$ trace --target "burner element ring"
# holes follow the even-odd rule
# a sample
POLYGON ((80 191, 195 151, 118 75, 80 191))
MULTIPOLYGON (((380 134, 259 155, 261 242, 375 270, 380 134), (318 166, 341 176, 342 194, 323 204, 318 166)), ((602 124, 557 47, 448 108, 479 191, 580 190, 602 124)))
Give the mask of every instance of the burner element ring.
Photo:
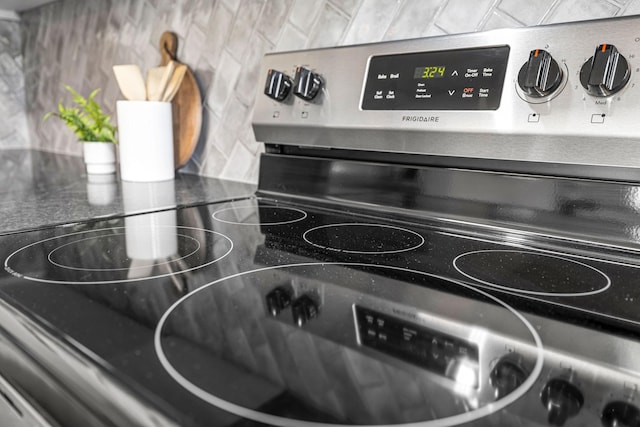
POLYGON ((297 222, 303 220, 307 217, 307 213, 300 209, 280 206, 241 206, 237 207, 231 207, 218 210, 212 214, 213 219, 224 223, 236 225, 282 225, 297 222), (259 213, 259 217, 258 221, 249 222, 243 221, 239 221, 229 218, 225 218, 226 213, 242 214, 245 210, 247 214, 259 213), (278 215, 282 215, 284 213, 290 215, 290 218, 277 218, 278 215), (271 219, 268 217, 277 217, 271 219))
MULTIPOLYGON (((96 285, 116 283, 135 282, 164 277, 196 270, 215 263, 226 257, 233 249, 233 240, 221 233, 199 228, 183 226, 173 226, 171 227, 156 227, 161 230, 165 229, 175 235, 194 243, 186 254, 182 254, 168 261, 164 260, 152 263, 146 260, 141 264, 127 268, 115 267, 107 263, 106 267, 96 266, 79 267, 60 262, 57 257, 60 248, 65 248, 71 245, 94 239, 116 238, 122 240, 126 237, 125 227, 115 227, 80 231, 47 238, 29 244, 14 251, 5 259, 4 266, 5 270, 14 276, 31 281, 52 284, 75 285, 96 285), (209 238, 220 242, 220 247, 218 255, 197 265, 190 266, 184 262, 187 258, 196 256, 201 246, 199 242, 188 235, 190 231, 204 232, 209 238), (56 278, 46 269, 42 271, 32 271, 29 266, 30 260, 37 259, 42 256, 44 250, 46 258, 55 269, 69 271, 83 271, 82 279, 64 279, 56 278), (155 274, 129 277, 125 273, 132 270, 144 271, 151 268, 172 263, 179 265, 178 269, 155 274), (60 245, 46 253, 48 246, 61 241, 60 245), (117 274, 123 276, 114 279, 103 277, 107 274, 117 274)), ((97 250, 101 251, 104 249, 101 245, 97 250)), ((96 251, 91 253, 96 256, 96 251)))
POLYGON ((539 252, 512 250, 479 250, 461 254, 454 259, 453 266, 462 275, 474 281, 492 288, 508 292, 547 297, 573 297, 594 295, 605 291, 611 287, 611 279, 602 271, 594 267, 566 256, 539 252))
POLYGON ((416 232, 404 228, 388 225, 369 223, 338 223, 323 225, 308 230, 302 235, 305 242, 324 250, 350 254, 368 255, 381 254, 392 254, 410 251, 421 247, 425 242, 425 238, 416 232))

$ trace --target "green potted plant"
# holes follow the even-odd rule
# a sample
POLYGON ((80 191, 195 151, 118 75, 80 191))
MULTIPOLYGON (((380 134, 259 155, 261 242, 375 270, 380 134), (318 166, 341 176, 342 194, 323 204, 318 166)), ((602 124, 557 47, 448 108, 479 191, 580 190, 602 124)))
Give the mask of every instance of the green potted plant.
POLYGON ((49 112, 44 116, 43 121, 53 116, 58 117, 74 132, 79 141, 83 143, 83 152, 88 174, 110 174, 116 172, 116 158, 115 149, 117 128, 111 124, 111 118, 103 112, 99 104, 94 99, 100 89, 93 90, 86 99, 69 86, 65 84, 65 89, 73 95, 73 106, 65 107, 60 101, 57 112, 49 112))

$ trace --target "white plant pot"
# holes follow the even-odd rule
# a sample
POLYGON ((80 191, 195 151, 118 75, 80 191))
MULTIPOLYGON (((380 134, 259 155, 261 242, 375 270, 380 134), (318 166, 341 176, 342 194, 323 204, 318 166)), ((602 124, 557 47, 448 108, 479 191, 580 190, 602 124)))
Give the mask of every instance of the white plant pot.
POLYGON ((107 142, 82 142, 83 146, 83 153, 87 171, 88 174, 112 174, 116 172, 116 155, 115 144, 107 142))

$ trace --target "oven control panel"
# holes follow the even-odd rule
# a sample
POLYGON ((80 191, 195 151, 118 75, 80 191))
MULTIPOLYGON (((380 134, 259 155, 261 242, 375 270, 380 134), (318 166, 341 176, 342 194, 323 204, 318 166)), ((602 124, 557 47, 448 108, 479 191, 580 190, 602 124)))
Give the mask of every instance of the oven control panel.
POLYGON ((257 139, 264 143, 304 147, 412 154, 465 159, 512 161, 542 164, 639 168, 640 162, 640 16, 628 17, 454 35, 351 46, 269 54, 265 56, 260 73, 260 83, 253 115, 253 125, 257 139))
POLYGON ((375 56, 371 58, 361 103, 362 110, 495 110, 499 107, 509 53, 509 46, 487 48, 450 50, 409 54, 375 56))

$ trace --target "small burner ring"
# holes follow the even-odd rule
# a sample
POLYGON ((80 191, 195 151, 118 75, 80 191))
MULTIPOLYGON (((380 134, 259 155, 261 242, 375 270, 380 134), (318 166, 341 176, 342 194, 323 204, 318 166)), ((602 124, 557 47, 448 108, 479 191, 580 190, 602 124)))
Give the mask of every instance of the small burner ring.
MULTIPOLYGON (((32 272, 24 272, 23 268, 16 264, 21 261, 21 256, 30 259, 42 255, 42 249, 47 244, 57 241, 66 242, 57 248, 75 243, 103 237, 122 237, 125 233, 125 227, 115 227, 92 230, 85 230, 47 238, 34 242, 16 250, 5 259, 4 266, 5 270, 14 276, 31 281, 53 284, 72 285, 96 285, 116 283, 134 282, 164 277, 196 270, 220 261, 233 251, 233 243, 230 238, 219 232, 194 227, 180 226, 170 227, 177 235, 187 237, 197 242, 195 251, 190 248, 188 254, 170 260, 157 263, 139 265, 131 268, 140 270, 160 265, 175 263, 196 254, 201 247, 198 241, 185 234, 190 230, 208 234, 210 238, 220 240, 222 244, 218 256, 194 266, 188 266, 178 262, 180 268, 173 271, 138 277, 121 277, 116 279, 96 280, 89 278, 85 280, 68 280, 49 277, 46 270, 39 275, 32 272)), ((51 254, 56 252, 57 247, 48 253, 47 257, 54 267, 71 271, 76 270, 91 274, 124 272, 131 269, 113 268, 80 268, 65 265, 51 259, 51 254)))
POLYGON ((238 207, 232 207, 220 209, 212 214, 213 219, 224 223, 236 225, 267 225, 271 226, 276 225, 285 225, 303 220, 307 217, 307 213, 300 209, 280 206, 242 206, 238 207), (237 221, 234 219, 226 219, 224 215, 231 212, 236 213, 241 213, 246 210, 248 214, 258 212, 260 219, 256 222, 249 222, 237 221), (281 217, 288 214, 289 218, 281 217), (270 219, 267 217, 273 217, 270 219))
POLYGON ((371 223, 338 223, 323 225, 307 230, 303 235, 303 239, 308 243, 321 249, 344 253, 368 255, 377 254, 392 254, 410 251, 421 247, 425 241, 424 237, 413 231, 400 227, 371 223))
MULTIPOLYGON (((84 238, 86 239, 81 239, 64 244, 52 250, 48 255, 48 259, 52 264, 62 268, 81 271, 120 271, 129 270, 132 268, 138 268, 142 269, 151 266, 156 266, 178 261, 189 257, 196 253, 200 248, 201 246, 197 239, 187 235, 177 233, 177 237, 190 240, 194 242, 194 249, 187 253, 179 257, 173 258, 164 262, 149 262, 149 264, 141 265, 134 267, 97 268, 77 267, 60 263, 54 260, 54 254, 58 251, 68 246, 95 239, 102 236, 84 238)), ((126 234, 123 232, 121 233, 114 233, 108 237, 117 236, 122 236, 126 234)))

